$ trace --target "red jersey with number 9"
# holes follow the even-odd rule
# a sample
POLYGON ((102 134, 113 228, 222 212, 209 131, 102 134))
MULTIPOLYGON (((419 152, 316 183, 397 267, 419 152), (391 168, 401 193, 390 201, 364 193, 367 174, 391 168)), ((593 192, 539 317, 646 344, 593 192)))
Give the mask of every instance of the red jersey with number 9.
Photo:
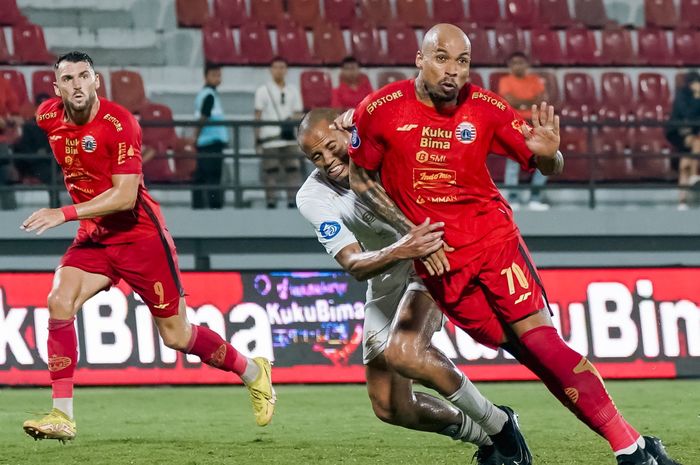
POLYGON ((402 212, 415 224, 420 224, 428 217, 434 222, 445 222, 445 241, 457 250, 448 256, 453 269, 464 267, 480 250, 516 236, 518 231, 512 217, 512 211, 496 187, 487 169, 486 158, 489 153, 509 156, 527 170, 532 170, 533 154, 527 147, 520 129, 524 123, 511 107, 495 94, 472 84, 465 85, 460 92, 458 107, 449 115, 442 114, 417 100, 413 79, 393 83, 368 96, 355 111, 355 128, 352 135, 349 153, 354 163, 368 170, 380 171, 383 187, 402 212))
MULTIPOLYGON (((141 128, 131 113, 123 107, 106 99, 99 99, 99 109, 94 119, 85 125, 66 124, 64 106, 60 98, 44 101, 37 110, 36 120, 39 126, 46 132, 55 157, 63 171, 65 185, 74 203, 79 204, 90 200, 113 187, 112 176, 122 174, 142 174, 141 145, 141 128)), ((129 243, 157 234, 164 224, 159 206, 147 192, 142 178, 134 210, 120 212, 97 218, 81 220, 76 240, 106 244, 129 243)))

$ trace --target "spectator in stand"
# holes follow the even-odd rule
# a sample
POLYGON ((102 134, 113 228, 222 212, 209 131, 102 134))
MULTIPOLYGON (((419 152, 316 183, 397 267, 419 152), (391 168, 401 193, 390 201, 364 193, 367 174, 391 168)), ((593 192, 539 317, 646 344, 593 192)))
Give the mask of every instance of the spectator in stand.
MULTIPOLYGON (((229 142, 229 128, 221 125, 199 126, 195 132, 196 152, 204 156, 197 156, 195 172, 193 178, 193 184, 208 185, 217 185, 213 188, 194 188, 192 192, 192 209, 222 209, 224 198, 223 191, 220 186, 222 178, 223 164, 223 151, 229 142)), ((220 65, 206 64, 204 71, 205 84, 195 98, 195 116, 201 123, 221 121, 225 118, 222 102, 217 87, 222 83, 222 74, 220 65)), ((155 152, 151 155, 155 157, 155 152)))
POLYGON ((3 210, 16 208, 16 203, 14 192, 10 190, 4 190, 5 187, 10 185, 14 182, 15 174, 12 165, 8 160, 9 150, 9 146, 16 137, 17 133, 16 129, 18 122, 20 122, 18 115, 19 111, 19 103, 15 93, 10 84, 4 78, 0 76, 0 206, 3 210))
MULTIPOLYGON (((530 64, 528 56, 522 52, 515 52, 507 59, 507 64, 510 74, 501 78, 498 83, 498 92, 520 115, 526 121, 531 121, 531 108, 533 104, 539 104, 547 99, 546 89, 542 80, 538 75, 530 73, 530 64)), ((532 176, 531 185, 531 194, 528 207, 533 210, 549 210, 549 205, 541 201, 541 188, 546 182, 547 178, 537 170, 532 176)), ((519 181, 520 164, 507 158, 504 179, 505 186, 517 186, 519 181)), ((509 190, 508 196, 512 209, 518 209, 520 204, 520 196, 517 190, 509 190)))
POLYGON ((301 153, 296 142, 295 127, 304 115, 300 90, 286 81, 288 68, 287 63, 283 58, 277 57, 272 60, 270 67, 271 80, 256 90, 254 103, 256 120, 287 122, 292 124, 255 127, 256 152, 262 156, 262 177, 264 182, 267 208, 277 208, 277 192, 275 187, 281 178, 287 190, 287 208, 296 208, 295 200, 296 192, 301 184, 301 153))
POLYGON ((332 97, 332 106, 343 110, 356 107, 367 95, 373 92, 373 88, 366 75, 361 73, 359 63, 353 56, 347 56, 342 62, 339 78, 339 86, 333 90, 332 97))
MULTIPOLYGON (((668 126, 666 130, 666 137, 678 152, 690 154, 694 157, 683 157, 679 160, 674 158, 674 167, 678 169, 679 175, 678 185, 683 188, 680 192, 678 210, 684 210, 688 209, 689 192, 686 188, 700 182, 700 177, 698 170, 700 162, 700 128, 697 124, 692 126, 668 126)), ((686 74, 685 85, 677 90, 671 115, 671 121, 678 122, 686 121, 698 123, 700 119, 700 73, 693 71, 686 74)))

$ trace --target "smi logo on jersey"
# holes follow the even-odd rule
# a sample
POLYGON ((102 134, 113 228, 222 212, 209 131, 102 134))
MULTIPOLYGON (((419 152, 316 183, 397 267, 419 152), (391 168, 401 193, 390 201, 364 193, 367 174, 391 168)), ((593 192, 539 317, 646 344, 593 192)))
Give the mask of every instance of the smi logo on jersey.
POLYGON ((475 126, 471 122, 464 121, 457 126, 455 130, 455 136, 458 141, 463 144, 469 144, 473 143, 476 139, 477 135, 477 131, 475 126))

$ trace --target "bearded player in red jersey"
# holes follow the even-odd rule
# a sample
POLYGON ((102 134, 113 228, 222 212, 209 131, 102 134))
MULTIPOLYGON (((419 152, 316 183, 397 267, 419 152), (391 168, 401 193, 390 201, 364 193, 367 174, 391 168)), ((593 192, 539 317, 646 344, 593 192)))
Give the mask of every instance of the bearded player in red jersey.
POLYGON ((428 31, 415 61, 420 71, 416 79, 396 82, 367 97, 355 111, 355 128, 349 152, 352 159, 350 170, 351 187, 367 205, 401 234, 428 218, 444 223, 445 248, 422 260, 416 261, 417 272, 445 314, 478 341, 491 347, 504 346, 539 376, 554 395, 586 424, 609 442, 619 465, 674 465, 657 438, 643 437, 623 419, 606 390, 598 372, 588 360, 567 346, 553 327, 540 279, 512 217, 512 211, 495 186, 486 168, 486 158, 490 148, 510 156, 528 170, 536 168, 546 175, 559 173, 563 168, 563 158, 559 150, 559 120, 551 106, 533 107, 533 127, 526 125, 503 100, 492 93, 468 83, 471 47, 466 35, 456 26, 441 23, 428 31))
POLYGON ((270 377, 270 361, 261 357, 250 359, 241 354, 209 328, 190 324, 186 316, 185 292, 181 284, 175 246, 163 219, 159 206, 150 196, 143 183, 141 156, 141 130, 134 117, 124 108, 108 100, 96 97, 100 81, 94 70, 91 58, 83 52, 72 52, 58 58, 55 67, 55 92, 58 97, 44 102, 37 110, 37 122, 47 134, 55 157, 64 172, 65 184, 74 204, 57 209, 42 209, 35 212, 21 224, 21 229, 38 234, 69 221, 81 220, 77 236, 63 257, 56 271, 52 290, 49 295, 48 367, 52 384, 53 410, 42 419, 25 421, 24 430, 36 439, 72 440, 76 434, 76 424, 73 418, 73 379, 77 358, 77 340, 74 322, 76 313, 89 298, 124 279, 149 307, 164 344, 173 349, 198 356, 208 365, 238 374, 249 390, 257 423, 263 427, 270 422, 274 410, 275 396, 270 377))

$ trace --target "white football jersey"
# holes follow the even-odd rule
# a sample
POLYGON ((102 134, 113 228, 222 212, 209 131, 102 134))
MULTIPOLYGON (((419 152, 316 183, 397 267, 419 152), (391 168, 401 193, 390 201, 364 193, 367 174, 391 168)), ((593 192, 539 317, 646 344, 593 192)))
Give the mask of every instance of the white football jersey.
MULTIPOLYGON (((308 178, 298 192, 296 200, 299 211, 312 225, 319 241, 333 257, 345 247, 358 241, 364 250, 379 250, 396 242, 401 236, 395 229, 378 218, 368 207, 364 205, 351 189, 345 188, 328 179, 316 169, 308 178)), ((405 286, 408 279, 413 273, 413 264, 409 259, 395 265, 382 274, 370 279, 369 291, 379 291, 395 286, 405 286)))

